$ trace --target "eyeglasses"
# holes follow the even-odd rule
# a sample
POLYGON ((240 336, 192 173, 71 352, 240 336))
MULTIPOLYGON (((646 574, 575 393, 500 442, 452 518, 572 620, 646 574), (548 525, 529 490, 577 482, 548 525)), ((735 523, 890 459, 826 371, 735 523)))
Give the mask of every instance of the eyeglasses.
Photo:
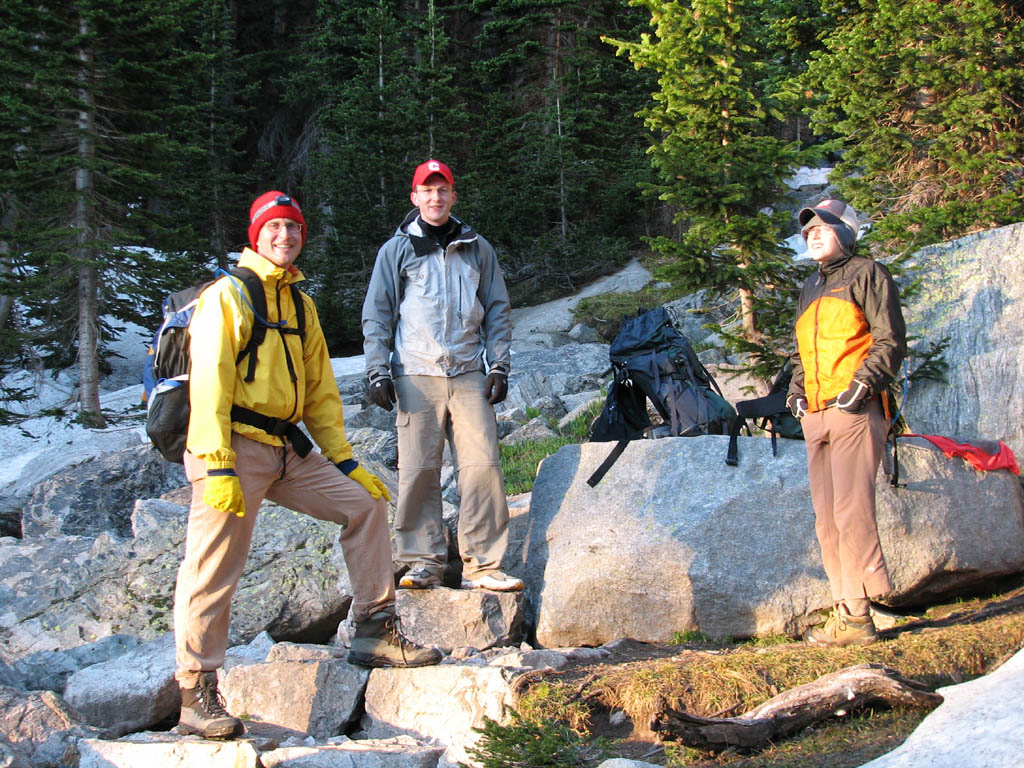
POLYGON ((289 235, 299 235, 302 231, 302 224, 289 220, 283 223, 279 221, 273 220, 264 224, 264 228, 273 235, 279 235, 283 228, 289 235))
POLYGON ((454 191, 452 187, 447 185, 441 186, 430 186, 418 185, 416 189, 417 194, 427 195, 428 196, 435 193, 440 197, 449 197, 454 191))

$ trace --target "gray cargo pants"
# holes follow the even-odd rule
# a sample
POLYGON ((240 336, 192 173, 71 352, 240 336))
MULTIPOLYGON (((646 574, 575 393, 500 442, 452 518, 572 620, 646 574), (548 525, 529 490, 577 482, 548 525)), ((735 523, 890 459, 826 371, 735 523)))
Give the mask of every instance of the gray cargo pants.
POLYGON ((423 567, 440 576, 448 559, 442 515, 440 476, 445 439, 451 446, 461 500, 458 527, 458 545, 465 578, 477 578, 499 570, 507 548, 508 534, 508 510, 499 455, 495 414, 484 393, 484 374, 476 372, 452 377, 428 376, 400 376, 395 381, 398 402, 397 425, 399 449, 399 487, 394 526, 399 561, 411 567, 423 567))

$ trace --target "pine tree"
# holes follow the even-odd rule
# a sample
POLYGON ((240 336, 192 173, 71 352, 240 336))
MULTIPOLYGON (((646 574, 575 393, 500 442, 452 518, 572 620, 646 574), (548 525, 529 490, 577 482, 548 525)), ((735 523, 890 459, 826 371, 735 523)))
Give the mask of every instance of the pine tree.
POLYGON ((177 210, 191 225, 188 241, 179 245, 197 254, 195 261, 205 265, 227 267, 229 253, 239 250, 245 240, 245 217, 252 199, 263 190, 257 189, 258 163, 245 149, 261 85, 260 79, 251 75, 255 56, 241 52, 238 43, 238 10, 236 0, 195 0, 182 9, 181 74, 177 99, 189 108, 180 108, 168 131, 178 144, 181 153, 173 177, 164 185, 160 205, 177 210))
POLYGON ((631 244, 650 222, 636 185, 650 178, 650 168, 643 160, 643 128, 630 117, 642 104, 651 84, 647 74, 625 67, 600 40, 602 34, 633 32, 641 15, 610 2, 495 0, 473 6, 481 12, 472 72, 474 90, 469 95, 473 113, 484 116, 469 168, 475 199, 459 205, 498 247, 514 297, 528 295, 532 301, 563 294, 625 262, 631 244))
POLYGON ((4 131, 15 133, 14 158, 4 168, 10 219, 4 238, 17 281, 12 293, 25 304, 28 317, 35 323, 33 340, 59 364, 78 358, 80 418, 90 426, 103 426, 98 387, 103 336, 111 333, 101 318, 141 321, 153 292, 161 289, 153 277, 166 268, 140 247, 167 230, 147 205, 162 176, 174 161, 176 148, 160 130, 174 91, 175 4, 150 0, 67 1, 41 6, 16 1, 4 5, 4 26, 29 44, 5 63, 3 78, 15 110, 4 118, 4 131))
POLYGON ((326 0, 320 5, 317 31, 311 42, 311 59, 315 59, 315 78, 304 85, 315 92, 322 107, 318 110, 319 148, 314 158, 307 206, 314 209, 320 240, 304 257, 324 322, 329 345, 336 350, 361 339, 359 325, 362 300, 378 247, 391 235, 411 206, 409 196, 411 175, 416 165, 435 155, 458 167, 453 155, 465 141, 466 114, 455 87, 455 67, 451 60, 443 13, 432 0, 414 3, 386 3, 381 0, 364 0, 358 3, 326 0))
POLYGON ((647 190, 676 212, 674 221, 686 229, 679 238, 655 237, 650 244, 665 262, 658 274, 687 292, 706 288, 714 295, 738 294, 741 331, 732 338, 757 349, 778 323, 764 318, 765 311, 781 302, 795 280, 788 274, 790 258, 779 240, 792 214, 769 208, 785 199, 784 179, 808 157, 796 143, 775 137, 783 112, 766 85, 778 79, 769 64, 778 59, 766 43, 766 32, 758 22, 761 4, 752 0, 694 0, 685 4, 658 0, 632 0, 650 11, 652 34, 644 34, 640 42, 610 41, 638 67, 657 72, 659 89, 641 115, 651 135, 650 158, 661 180, 647 190))
POLYGON ((807 82, 821 100, 811 119, 814 129, 839 135, 842 158, 835 171, 835 181, 850 204, 876 219, 871 238, 882 243, 884 251, 910 253, 923 245, 1024 218, 1024 183, 1020 160, 1024 144, 1021 115, 1024 98, 1024 29, 1017 4, 985 0, 954 2, 947 0, 863 0, 852 5, 827 3, 837 26, 824 40, 825 51, 811 64, 807 82))

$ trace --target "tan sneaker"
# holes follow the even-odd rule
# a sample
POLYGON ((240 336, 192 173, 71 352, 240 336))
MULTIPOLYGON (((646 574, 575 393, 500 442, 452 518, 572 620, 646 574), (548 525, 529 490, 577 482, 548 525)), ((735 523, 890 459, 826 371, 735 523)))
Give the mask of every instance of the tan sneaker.
POLYGON ((500 571, 496 571, 473 579, 462 578, 461 589, 481 589, 499 592, 511 592, 524 590, 524 583, 521 579, 510 576, 500 571))
POLYGON ((834 646, 865 645, 876 641, 878 637, 873 621, 870 614, 863 616, 851 616, 844 605, 841 603, 834 608, 823 626, 810 629, 804 636, 804 640, 810 644, 834 646))
POLYGON ((223 700, 218 691, 216 671, 202 672, 199 683, 195 688, 181 688, 182 703, 178 726, 179 732, 183 734, 194 734, 206 738, 233 738, 242 734, 244 730, 241 720, 232 716, 224 709, 223 700))
POLYGON ((399 626, 399 620, 392 609, 379 611, 357 625, 347 658, 349 663, 367 667, 415 667, 431 665, 439 663, 442 657, 441 651, 435 648, 426 648, 415 643, 402 635, 399 626))

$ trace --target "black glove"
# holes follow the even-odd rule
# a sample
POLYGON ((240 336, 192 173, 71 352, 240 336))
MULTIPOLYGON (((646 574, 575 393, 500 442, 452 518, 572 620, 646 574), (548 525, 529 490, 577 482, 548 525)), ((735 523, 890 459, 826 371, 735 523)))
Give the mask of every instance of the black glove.
POLYGON ((838 395, 835 401, 837 408, 846 413, 854 414, 861 413, 865 408, 869 395, 869 389, 867 385, 855 379, 851 383, 848 389, 838 395))
POLYGON ((508 390, 507 375, 502 372, 495 370, 488 375, 485 381, 485 393, 489 404, 494 405, 498 404, 505 400, 508 390))
POLYGON ((378 406, 388 411, 393 410, 393 405, 397 400, 394 385, 392 380, 389 376, 383 375, 371 380, 369 384, 369 395, 372 402, 378 406))
POLYGON ((788 396, 786 404, 793 416, 798 419, 802 419, 807 413, 808 403, 806 397, 802 394, 796 393, 792 393, 788 396))

